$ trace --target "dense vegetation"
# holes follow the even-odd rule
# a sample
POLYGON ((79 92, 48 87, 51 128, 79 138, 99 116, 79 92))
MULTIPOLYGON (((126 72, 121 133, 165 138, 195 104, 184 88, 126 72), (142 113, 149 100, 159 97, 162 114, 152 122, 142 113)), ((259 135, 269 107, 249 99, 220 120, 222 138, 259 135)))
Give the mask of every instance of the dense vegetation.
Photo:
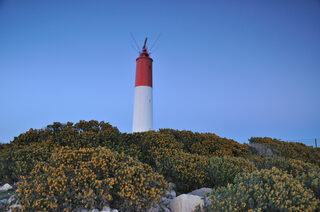
POLYGON ((231 139, 223 138, 211 133, 197 133, 167 129, 161 129, 157 132, 135 133, 131 134, 120 133, 118 129, 107 123, 94 121, 81 121, 75 124, 70 122, 63 124, 57 122, 42 129, 37 130, 31 129, 15 138, 10 144, 0 144, 0 184, 18 182, 18 192, 23 211, 37 210, 68 211, 79 208, 101 208, 106 204, 124 211, 143 211, 158 203, 168 188, 168 182, 175 182, 177 194, 189 192, 202 187, 214 188, 210 194, 211 204, 204 210, 211 211, 221 211, 225 210, 236 211, 279 211, 320 210, 319 204, 320 200, 320 150, 297 143, 284 142, 269 138, 251 138, 250 143, 259 145, 270 149, 273 153, 272 157, 262 157, 255 148, 247 144, 241 144, 231 139))

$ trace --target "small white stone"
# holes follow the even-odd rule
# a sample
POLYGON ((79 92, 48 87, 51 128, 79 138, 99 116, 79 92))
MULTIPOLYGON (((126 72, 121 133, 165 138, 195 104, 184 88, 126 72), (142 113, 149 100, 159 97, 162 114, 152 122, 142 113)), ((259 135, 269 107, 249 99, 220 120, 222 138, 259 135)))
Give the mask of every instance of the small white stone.
POLYGON ((7 183, 6 184, 1 187, 0 186, 0 191, 6 191, 13 188, 12 187, 12 186, 7 183))
POLYGON ((93 209, 89 212, 99 212, 99 210, 97 209, 93 209))
POLYGON ((108 206, 104 206, 101 212, 112 212, 111 208, 108 206))
POLYGON ((202 197, 186 194, 182 194, 172 200, 170 204, 170 208, 172 212, 191 212, 195 210, 198 205, 202 208, 204 204, 204 200, 200 198, 202 197))
POLYGON ((118 210, 116 209, 112 209, 111 212, 118 212, 118 210))

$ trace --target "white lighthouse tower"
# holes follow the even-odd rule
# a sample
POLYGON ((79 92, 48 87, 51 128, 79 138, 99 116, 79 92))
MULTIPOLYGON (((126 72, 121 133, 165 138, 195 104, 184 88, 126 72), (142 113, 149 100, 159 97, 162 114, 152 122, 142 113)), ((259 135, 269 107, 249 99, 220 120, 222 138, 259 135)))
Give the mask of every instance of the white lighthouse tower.
POLYGON ((134 102, 133 125, 133 132, 143 132, 148 131, 153 129, 153 111, 152 88, 152 64, 153 60, 149 56, 146 46, 147 39, 146 37, 140 56, 136 60, 136 68, 135 91, 134 102))

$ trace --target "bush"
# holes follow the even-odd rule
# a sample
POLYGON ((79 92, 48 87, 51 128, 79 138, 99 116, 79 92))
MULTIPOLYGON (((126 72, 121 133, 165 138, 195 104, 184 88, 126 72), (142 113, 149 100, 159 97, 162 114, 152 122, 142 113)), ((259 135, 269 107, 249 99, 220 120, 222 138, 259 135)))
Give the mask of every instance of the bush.
POLYGON ((306 146, 305 144, 292 142, 287 142, 274 139, 267 137, 253 137, 249 139, 250 143, 257 144, 262 144, 270 148, 271 148, 272 152, 281 157, 294 159, 301 160, 305 162, 313 163, 318 165, 319 167, 320 163, 320 148, 314 148, 311 146, 306 146))
POLYGON ((296 177, 313 170, 318 170, 319 168, 318 166, 314 164, 308 163, 298 160, 287 158, 276 158, 264 157, 266 158, 259 157, 255 156, 257 157, 252 157, 251 160, 259 170, 264 169, 271 169, 275 167, 283 171, 285 171, 289 174, 293 175, 293 177, 296 177))
POLYGON ((183 144, 176 141, 174 137, 170 134, 151 131, 150 132, 129 134, 123 134, 123 141, 116 147, 117 151, 125 152, 125 153, 137 158, 141 161, 150 165, 159 173, 165 176, 167 180, 176 184, 177 192, 188 192, 194 189, 200 188, 200 187, 212 185, 207 175, 207 166, 208 162, 206 157, 195 154, 187 153, 183 151, 183 144))
POLYGON ((46 147, 40 143, 40 144, 31 143, 31 144, 23 146, 18 147, 14 146, 10 146, 0 151, 0 175, 1 181, 10 183, 17 182, 20 178, 20 176, 25 176, 29 174, 35 165, 39 161, 47 161, 51 154, 46 147))
POLYGON ((246 144, 241 144, 231 139, 222 138, 212 133, 194 133, 190 131, 181 131, 169 129, 161 129, 158 131, 162 134, 168 134, 174 136, 175 140, 183 145, 183 151, 185 152, 194 154, 194 153, 205 156, 221 156, 225 155, 238 157, 239 156, 244 156, 248 154, 249 150, 249 146, 246 144))
POLYGON ((271 170, 267 170, 255 171, 251 174, 245 173, 238 175, 235 179, 233 185, 229 184, 225 187, 220 187, 215 189, 209 194, 211 202, 206 211, 312 211, 316 210, 319 200, 316 199, 312 191, 303 187, 301 183, 290 175, 275 168, 271 170))
POLYGON ((229 183, 233 183, 233 181, 236 175, 243 172, 250 173, 254 171, 256 169, 253 163, 247 160, 242 158, 238 158, 230 157, 222 156, 224 157, 214 157, 209 159, 208 169, 208 173, 210 180, 213 184, 215 186, 224 186, 228 184, 229 183))
POLYGON ((11 183, 19 181, 19 176, 24 175, 24 176, 28 175, 34 166, 39 161, 46 161, 50 156, 53 149, 63 146, 69 146, 74 148, 89 147, 106 146, 113 149, 118 142, 120 137, 120 133, 117 128, 113 127, 110 124, 93 120, 88 122, 84 121, 74 124, 70 122, 66 124, 62 124, 58 122, 54 122, 52 125, 48 125, 45 129, 41 129, 37 130, 31 129, 25 133, 20 134, 17 138, 16 136, 10 144, 1 145, 0 152, 0 182, 6 182, 11 183))
POLYGON ((30 176, 24 177, 18 186, 18 192, 22 211, 61 211, 63 210, 70 211, 81 207, 89 209, 97 208, 101 209, 104 205, 108 204, 124 211, 138 211, 147 209, 158 202, 168 187, 162 176, 154 172, 151 167, 124 155, 112 152, 108 149, 102 147, 96 148, 82 148, 77 150, 67 147, 65 147, 52 154, 49 162, 38 162, 30 174, 30 176))
POLYGON ((109 142, 117 143, 120 136, 119 130, 107 123, 106 123, 93 120, 89 121, 81 121, 75 124, 71 122, 64 124, 58 123, 60 122, 55 122, 51 125, 49 125, 44 129, 37 130, 31 129, 25 133, 21 134, 12 141, 12 144, 16 146, 21 146, 33 143, 44 143, 47 147, 51 147, 51 149, 55 147, 60 146, 85 147, 96 147, 102 145, 107 145, 111 143, 109 142))
POLYGON ((214 184, 208 179, 207 171, 208 161, 206 157, 195 154, 186 153, 181 151, 177 151, 163 150, 162 152, 158 151, 157 156, 155 168, 158 172, 164 175, 168 181, 175 183, 177 192, 182 193, 186 193, 198 188, 205 187, 210 187, 214 184))
MULTIPOLYGON (((320 201, 320 171, 319 169, 317 170, 313 170, 306 173, 304 173, 298 178, 305 186, 306 187, 311 189, 315 194, 318 200, 320 201)), ((320 210, 320 205, 319 208, 320 210)))

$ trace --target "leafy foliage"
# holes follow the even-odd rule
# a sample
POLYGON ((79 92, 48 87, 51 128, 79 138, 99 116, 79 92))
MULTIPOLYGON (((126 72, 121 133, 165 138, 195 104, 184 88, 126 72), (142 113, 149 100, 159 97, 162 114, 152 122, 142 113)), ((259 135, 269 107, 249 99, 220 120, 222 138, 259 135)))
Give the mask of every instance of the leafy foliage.
POLYGON ((251 160, 259 170, 264 169, 271 169, 275 167, 292 175, 296 177, 314 170, 319 170, 318 166, 314 164, 308 163, 298 160, 287 158, 276 158, 266 157, 264 158, 256 156, 257 157, 252 157, 251 160))
POLYGON ((125 211, 137 211, 148 208, 153 204, 157 203, 168 187, 168 185, 162 176, 154 172, 151 167, 135 160, 122 154, 115 153, 103 147, 95 148, 81 148, 77 150, 65 147, 52 154, 49 162, 38 162, 28 177, 23 177, 18 187, 21 206, 23 211, 45 210, 58 211, 65 210, 69 211, 81 207, 89 209, 100 208, 107 204, 115 205, 116 207, 125 211))
POLYGON ((224 157, 214 157, 210 158, 208 166, 208 174, 210 179, 213 183, 213 185, 218 186, 225 186, 229 183, 233 183, 234 178, 237 174, 245 172, 246 173, 250 173, 254 171, 256 169, 253 163, 243 158, 239 158, 223 156, 224 157))
POLYGON ((255 171, 251 174, 247 173, 240 174, 235 179, 234 184, 229 184, 225 187, 219 187, 213 190, 210 194, 211 202, 206 211, 313 211, 317 209, 319 202, 315 197, 312 191, 303 187, 301 183, 290 175, 274 167, 272 170, 267 170, 255 171))
POLYGON ((313 163, 318 165, 319 167, 320 163, 320 148, 314 148, 311 146, 305 146, 307 145, 301 143, 289 142, 281 141, 277 139, 273 139, 268 137, 253 137, 249 139, 250 143, 254 143, 263 144, 269 147, 281 157, 294 159, 301 160, 305 162, 313 163))
POLYGON ((249 150, 249 146, 246 144, 241 144, 233 140, 225 138, 222 138, 214 134, 210 133, 194 133, 190 131, 181 131, 169 129, 160 129, 159 132, 163 134, 168 134, 173 135, 176 141, 183 144, 183 151, 194 154, 195 153, 200 155, 209 156, 221 156, 225 155, 238 157, 239 156, 244 156, 248 154, 249 150))
POLYGON ((118 129, 107 123, 94 121, 81 121, 75 124, 70 122, 63 124, 56 122, 43 129, 36 130, 32 129, 18 136, 9 144, 0 145, 0 184, 19 182, 20 202, 25 210, 55 211, 70 210, 82 208, 100 208, 106 204, 123 211, 144 211, 157 203, 167 188, 167 182, 175 182, 177 193, 186 193, 202 187, 214 187, 210 197, 213 201, 207 210, 220 211, 246 210, 263 211, 315 210, 315 204, 320 202, 320 189, 319 148, 308 147, 302 144, 284 142, 269 138, 251 138, 250 142, 267 150, 260 158, 254 146, 238 143, 230 139, 220 137, 211 133, 194 133, 190 131, 181 131, 169 129, 160 129, 159 132, 152 131, 141 133, 120 133, 118 129))
POLYGON ((121 149, 116 149, 137 158, 141 161, 150 165, 158 172, 165 176, 168 181, 175 183, 179 192, 188 192, 194 189, 205 186, 213 186, 207 175, 207 166, 208 162, 206 157, 200 155, 187 153, 182 150, 183 144, 176 141, 172 135, 155 132, 151 132, 128 134, 125 135, 126 141, 120 144, 121 149))
POLYGON ((306 187, 311 189, 315 194, 319 201, 320 201, 320 170, 318 169, 316 170, 314 170, 304 173, 300 176, 298 178, 305 186, 306 187))

